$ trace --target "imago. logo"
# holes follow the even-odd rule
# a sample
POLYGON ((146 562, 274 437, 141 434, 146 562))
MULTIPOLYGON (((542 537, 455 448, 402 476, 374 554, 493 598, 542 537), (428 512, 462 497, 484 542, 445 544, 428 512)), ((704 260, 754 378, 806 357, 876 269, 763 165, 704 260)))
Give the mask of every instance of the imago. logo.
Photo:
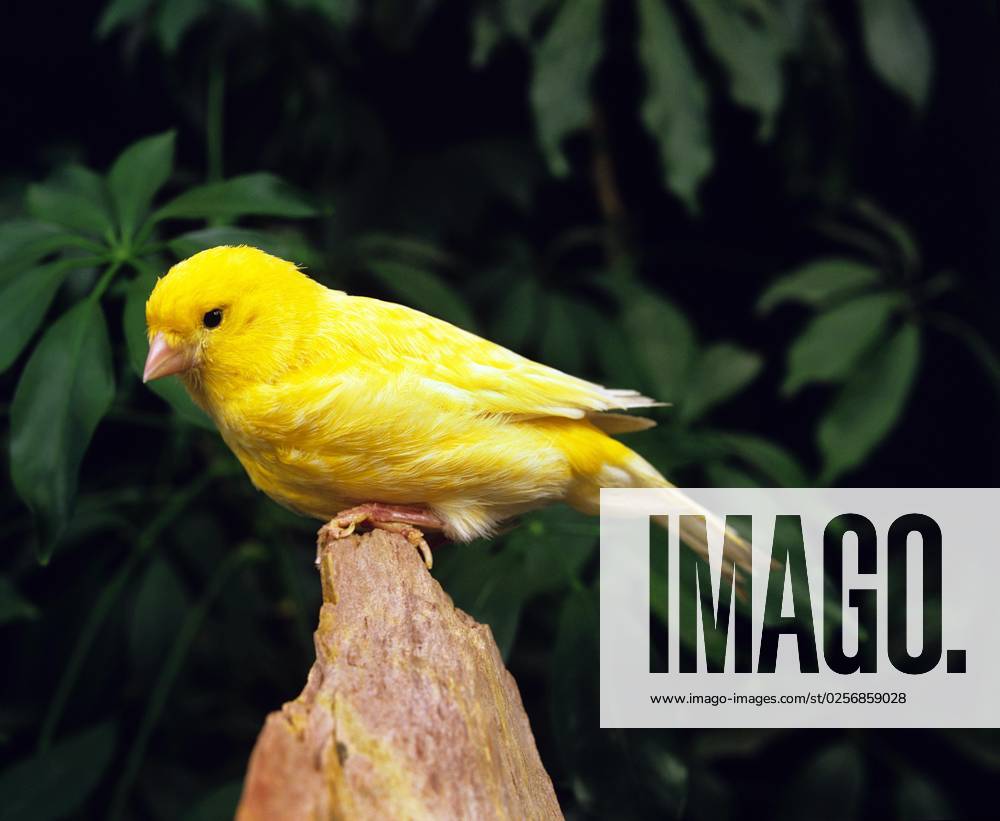
POLYGON ((601 727, 727 727, 742 726, 969 727, 1000 726, 993 695, 1000 680, 1000 649, 992 625, 992 591, 1000 566, 1000 544, 991 520, 1000 492, 989 489, 736 489, 614 489, 601 492, 601 727))

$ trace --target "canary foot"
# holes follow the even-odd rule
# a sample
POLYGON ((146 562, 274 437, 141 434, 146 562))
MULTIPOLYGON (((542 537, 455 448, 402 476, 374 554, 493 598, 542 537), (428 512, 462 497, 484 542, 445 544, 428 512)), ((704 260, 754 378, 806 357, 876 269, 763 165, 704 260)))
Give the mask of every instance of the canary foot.
POLYGON ((380 529, 401 534, 418 549, 428 570, 432 568, 433 562, 430 548, 420 528, 441 530, 445 525, 438 516, 424 508, 376 503, 367 503, 339 512, 321 530, 321 535, 328 535, 334 538, 343 538, 354 533, 358 525, 366 524, 375 529, 380 529))

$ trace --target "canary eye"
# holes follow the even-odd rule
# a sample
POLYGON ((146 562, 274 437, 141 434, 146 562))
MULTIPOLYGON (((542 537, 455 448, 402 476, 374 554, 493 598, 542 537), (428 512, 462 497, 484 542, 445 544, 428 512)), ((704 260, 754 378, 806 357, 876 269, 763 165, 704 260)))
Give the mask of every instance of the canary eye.
POLYGON ((206 328, 214 328, 220 325, 223 317, 222 310, 220 309, 214 309, 205 313, 203 319, 203 323, 206 328))

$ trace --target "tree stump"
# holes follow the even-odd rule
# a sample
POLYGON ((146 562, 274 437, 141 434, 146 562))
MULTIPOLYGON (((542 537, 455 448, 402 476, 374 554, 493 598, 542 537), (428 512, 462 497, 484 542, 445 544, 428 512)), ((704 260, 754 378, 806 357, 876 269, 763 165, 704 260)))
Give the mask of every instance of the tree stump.
POLYGON ((519 819, 562 819, 551 781, 541 763, 515 681, 504 666, 490 630, 457 608, 425 568, 417 551, 402 536, 376 531, 363 535, 319 542, 318 552, 324 599, 315 636, 316 658, 301 696, 268 716, 251 757, 236 818, 242 821, 261 819, 416 819, 420 818, 519 819))

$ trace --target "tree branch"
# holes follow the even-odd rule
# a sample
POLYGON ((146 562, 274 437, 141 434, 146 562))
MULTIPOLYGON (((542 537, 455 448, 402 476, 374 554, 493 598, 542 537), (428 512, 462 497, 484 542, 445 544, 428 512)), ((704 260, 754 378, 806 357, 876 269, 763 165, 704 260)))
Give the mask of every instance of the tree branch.
POLYGON ((252 754, 237 817, 243 821, 274 818, 562 818, 550 778, 542 766, 514 678, 505 669, 490 630, 458 609, 424 567, 416 550, 401 536, 378 531, 318 545, 324 600, 315 637, 317 657, 301 696, 268 717, 252 754))

